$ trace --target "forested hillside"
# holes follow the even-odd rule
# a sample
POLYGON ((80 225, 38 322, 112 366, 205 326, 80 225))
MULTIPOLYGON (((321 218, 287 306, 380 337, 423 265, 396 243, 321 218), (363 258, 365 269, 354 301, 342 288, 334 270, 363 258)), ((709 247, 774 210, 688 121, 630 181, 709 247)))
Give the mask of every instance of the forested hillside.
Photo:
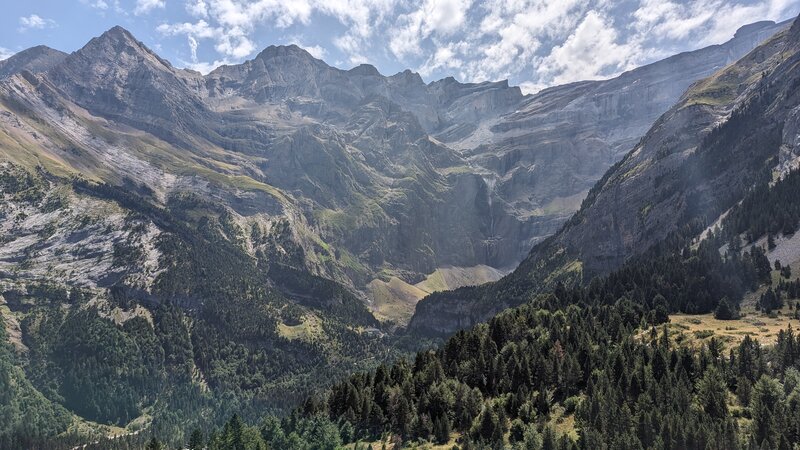
MULTIPOLYGON (((172 198, 166 206, 158 206, 145 186, 120 187, 74 178, 70 186, 57 186, 44 173, 32 174, 15 165, 0 165, 0 185, 5 193, 4 215, 8 241, 27 220, 37 225, 37 237, 48 243, 29 248, 25 257, 31 260, 19 270, 24 274, 36 271, 38 265, 48 264, 49 280, 36 280, 24 275, 0 282, 3 318, 0 360, 4 387, 4 426, 0 428, 0 448, 41 448, 82 443, 97 436, 153 431, 179 439, 194 426, 202 428, 222 423, 233 411, 252 421, 266 410, 287 411, 314 390, 357 368, 366 369, 397 355, 362 301, 336 282, 311 275, 299 261, 301 251, 286 237, 287 225, 279 221, 268 227, 238 222, 219 204, 191 195, 172 198), (83 285, 63 285, 58 279, 65 270, 81 274, 83 285), (141 270, 157 263, 158 270, 141 270)), ((13 244, 3 248, 3 253, 14 252, 13 244)))
MULTIPOLYGON (((596 279, 585 288, 558 287, 552 294, 531 294, 525 305, 505 312, 473 329, 456 333, 437 350, 417 353, 416 358, 355 375, 307 401, 292 415, 280 421, 270 417, 250 428, 235 418, 223 429, 205 436, 210 448, 238 448, 232 442, 246 442, 245 448, 319 448, 334 448, 352 442, 362 442, 361 448, 396 448, 443 444, 460 448, 580 449, 791 449, 800 442, 800 336, 795 332, 800 321, 797 281, 786 282, 786 271, 773 270, 763 248, 753 244, 761 235, 755 231, 763 221, 780 223, 799 201, 785 194, 797 184, 798 172, 792 172, 772 186, 766 180, 729 213, 721 227, 698 242, 693 239, 701 230, 689 228, 673 234, 659 246, 606 277, 596 279), (668 326, 671 311, 704 312, 716 309, 716 317, 734 327, 742 313, 758 320, 779 316, 787 325, 762 343, 746 333, 733 340, 714 330, 690 331, 668 326), (780 304, 739 305, 745 294, 764 291, 779 290, 780 304), (326 429, 325 435, 308 430, 326 429), (751 213, 754 207, 767 216, 751 213)), ((781 230, 792 236, 797 225, 781 230)), ((711 317, 696 314, 698 321, 711 317)))

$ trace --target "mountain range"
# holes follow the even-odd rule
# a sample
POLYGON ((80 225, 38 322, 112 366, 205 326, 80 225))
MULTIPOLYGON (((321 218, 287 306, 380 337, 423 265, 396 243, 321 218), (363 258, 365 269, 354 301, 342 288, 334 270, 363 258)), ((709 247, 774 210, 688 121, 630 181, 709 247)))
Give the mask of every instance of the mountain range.
MULTIPOLYGON (((757 225, 753 195, 785 182, 798 165, 800 24, 761 22, 741 28, 728 43, 674 56, 608 80, 579 82, 526 95, 506 82, 467 84, 449 78, 428 83, 410 70, 386 77, 369 64, 341 71, 295 46, 270 46, 244 64, 220 67, 206 75, 174 67, 118 26, 69 55, 40 45, 0 62, 0 294, 1 330, 0 385, 10 388, 0 401, 14 419, 0 429, 0 446, 46 447, 56 434, 65 446, 89 436, 148 429, 183 439, 190 429, 222 424, 234 412, 252 421, 266 410, 285 414, 297 406, 356 426, 384 420, 360 393, 364 379, 339 387, 351 410, 324 408, 307 396, 346 374, 394 361, 435 340, 486 321, 506 309, 533 302, 544 311, 585 303, 601 308, 607 294, 628 326, 663 323, 666 313, 707 313, 725 301, 738 304, 747 288, 758 288, 774 264, 798 261, 790 218, 757 225), (698 278, 696 298, 685 302, 687 280, 662 281, 675 273, 698 278), (758 246, 739 256, 740 233, 758 246), (35 433, 26 428, 25 415, 36 417, 35 433), (724 235, 731 238, 724 248, 712 248, 724 235), (772 222, 787 230, 779 237, 772 222)), ((429 366, 423 351, 413 365, 420 390, 463 368, 429 366)), ((440 411, 415 419, 422 435, 441 425, 440 411)), ((533 323, 544 319, 523 307, 497 319, 501 323, 519 313, 533 323)), ((498 390, 486 384, 497 366, 468 388, 498 390)), ((467 360, 463 332, 450 341, 467 360)), ((484 343, 486 328, 479 326, 469 334, 484 343)), ((394 399, 410 395, 407 383, 396 388, 394 399)), ((547 397, 542 384, 536 402, 547 397)), ((400 362, 399 377, 410 370, 400 362)))
MULTIPOLYGON (((498 279, 524 259, 532 246, 557 230, 576 210, 592 185, 633 146, 660 114, 667 110, 691 83, 734 61, 787 24, 761 22, 742 28, 725 44, 675 56, 606 81, 582 82, 525 95, 505 82, 464 84, 449 78, 427 84, 410 70, 387 77, 368 64, 345 71, 329 66, 296 46, 267 48, 254 59, 236 66, 222 66, 206 76, 172 67, 120 27, 112 29, 70 55, 40 46, 19 53, 0 64, 6 158, 28 169, 40 165, 48 172, 118 185, 127 180, 148 187, 159 205, 184 192, 198 193, 231 209, 238 221, 265 224, 286 219, 291 239, 302 253, 295 266, 340 283, 367 302, 381 319, 405 323, 418 300, 430 292, 498 279)), ((25 247, 20 247, 6 256, 14 260, 25 247)))

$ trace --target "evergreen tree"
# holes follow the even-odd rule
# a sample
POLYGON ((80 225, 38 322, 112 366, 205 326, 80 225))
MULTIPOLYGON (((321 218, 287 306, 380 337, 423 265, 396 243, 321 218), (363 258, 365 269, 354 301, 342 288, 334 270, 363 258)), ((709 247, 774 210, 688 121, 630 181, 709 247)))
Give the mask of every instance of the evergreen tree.
POLYGON ((752 431, 755 441, 759 443, 766 443, 769 448, 776 448, 780 440, 781 432, 781 422, 783 419, 783 391, 781 385, 775 380, 765 375, 763 375, 754 386, 750 406, 751 415, 753 420, 752 425, 752 431))
POLYGON ((161 443, 154 435, 150 440, 147 445, 147 450, 160 450, 163 448, 161 443))
POLYGON ((446 414, 442 414, 436 418, 434 422, 434 436, 435 442, 439 444, 443 444, 447 443, 450 439, 450 435, 451 431, 450 422, 446 414))
POLYGON ((502 443, 504 430, 501 427, 499 419, 497 415, 491 407, 485 407, 481 413, 477 425, 472 433, 474 440, 482 442, 492 444, 502 443))
POLYGON ((193 450, 200 450, 204 448, 204 442, 203 433, 198 429, 196 429, 191 433, 187 448, 193 450))
POLYGON ((705 373, 698 383, 697 390, 697 395, 701 406, 708 415, 715 419, 723 419, 728 416, 727 395, 727 387, 722 372, 714 366, 711 366, 705 373))
POLYGON ((719 303, 714 313, 714 317, 719 320, 733 320, 738 318, 736 311, 730 304, 727 298, 723 298, 719 303))

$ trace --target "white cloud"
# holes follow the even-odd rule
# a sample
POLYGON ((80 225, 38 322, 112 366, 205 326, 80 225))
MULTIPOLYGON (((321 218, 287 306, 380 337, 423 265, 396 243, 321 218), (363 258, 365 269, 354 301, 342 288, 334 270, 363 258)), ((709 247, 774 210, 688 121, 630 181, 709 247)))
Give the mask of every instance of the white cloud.
POLYGON ((392 11, 395 5, 395 0, 332 0, 328 1, 318 1, 314 3, 314 7, 318 9, 321 13, 334 17, 340 22, 350 27, 350 32, 357 36, 364 38, 369 37, 373 33, 375 23, 383 21, 384 17, 392 11))
POLYGON ((307 0, 294 0, 290 1, 276 0, 261 0, 246 2, 240 2, 232 0, 209 0, 209 13, 223 26, 233 28, 251 29, 257 24, 272 20, 275 25, 281 28, 285 28, 297 22, 307 24, 311 14, 312 8, 307 0))
POLYGON ((255 44, 249 39, 247 33, 243 29, 236 27, 227 30, 222 27, 212 27, 204 19, 194 23, 166 24, 159 25, 156 29, 162 34, 167 35, 186 35, 197 44, 199 39, 211 39, 215 41, 215 49, 218 53, 234 59, 241 59, 246 57, 252 53, 256 48, 255 44))
POLYGON ((15 54, 16 53, 3 47, 0 47, 0 61, 3 60, 7 59, 15 54))
MULTIPOLYGON (((194 31, 196 34, 186 34, 190 55, 190 60, 186 61, 181 59, 178 60, 178 66, 197 71, 205 75, 222 65, 232 64, 231 60, 227 58, 216 60, 212 62, 200 61, 198 57, 198 51, 200 44, 196 36, 201 36, 205 37, 212 36, 216 31, 206 25, 200 26, 194 26, 191 24, 182 24, 176 28, 182 30, 194 31)), ((163 32, 164 27, 169 28, 169 25, 163 25, 158 28, 163 32)), ((171 34, 168 30, 165 34, 171 34)))
POLYGON ((318 59, 324 59, 327 54, 327 50, 323 47, 319 45, 311 45, 305 44, 303 36, 296 35, 291 37, 286 41, 292 44, 299 46, 305 50, 314 57, 318 59))
POLYGON ((353 65, 358 65, 364 63, 366 63, 370 60, 362 53, 363 43, 362 39, 350 33, 347 33, 334 39, 333 44, 339 49, 348 56, 348 62, 353 65))
POLYGON ((426 16, 424 23, 425 32, 434 32, 440 35, 448 35, 454 33, 465 23, 466 13, 473 2, 470 0, 439 0, 425 2, 424 9, 426 16))
POLYGON ((215 69, 219 67, 224 65, 228 65, 232 64, 232 62, 223 58, 222 60, 216 60, 212 62, 204 62, 200 61, 194 62, 179 61, 180 65, 185 68, 197 71, 204 75, 206 75, 215 69))
POLYGON ((760 20, 778 20, 797 13, 800 8, 794 0, 758 0, 754 1, 696 0, 683 1, 641 0, 638 9, 631 15, 634 20, 632 27, 637 31, 636 39, 647 43, 654 55, 662 56, 679 49, 684 50, 688 43, 693 48, 722 43, 733 37, 734 33, 739 27, 760 20))
MULTIPOLYGON (((372 35, 375 23, 381 21, 392 9, 398 0, 295 0, 291 1, 275 0, 186 0, 186 12, 201 19, 194 23, 171 23, 163 24, 156 29, 163 34, 168 35, 184 34, 193 36, 196 40, 209 39, 215 41, 215 49, 224 56, 235 60, 250 56, 257 48, 251 37, 255 30, 262 25, 271 25, 278 28, 287 28, 295 24, 308 25, 314 11, 332 17, 348 27, 347 33, 335 39, 335 45, 342 49, 346 49, 351 61, 367 60, 358 49, 365 47, 366 39, 372 35)), ((324 48, 312 46, 311 50, 318 55, 324 55, 324 48)))
POLYGON ((618 43, 619 36, 609 19, 596 11, 590 11, 569 37, 560 45, 553 47, 549 55, 541 60, 536 72, 544 79, 552 79, 553 84, 563 84, 576 81, 616 75, 623 71, 634 67, 640 62, 641 50, 636 43, 618 43))
POLYGON ((134 15, 141 15, 146 14, 150 12, 155 9, 164 9, 166 6, 166 0, 137 0, 134 10, 134 15))
MULTIPOLYGON (((479 81, 509 78, 527 91, 534 91, 553 84, 587 78, 602 78, 670 54, 728 40, 739 26, 759 20, 784 18, 800 11, 796 0, 419 0, 183 0, 189 22, 167 22, 156 29, 165 36, 186 36, 192 58, 189 64, 205 64, 196 60, 199 49, 208 41, 221 61, 238 62, 253 55, 259 48, 276 42, 256 42, 271 28, 273 40, 283 29, 323 45, 300 45, 319 58, 332 57, 337 64, 353 65, 365 62, 379 63, 380 59, 400 61, 388 71, 412 67, 431 79, 453 74, 463 81, 479 81), (344 29, 333 36, 328 35, 339 26, 344 29)), ((137 0, 141 3, 162 4, 167 0, 137 0)), ((276 38, 286 42, 286 35, 276 38)))
POLYGON ((191 35, 200 38, 215 38, 224 33, 221 27, 212 27, 209 23, 204 20, 200 20, 195 23, 188 23, 162 24, 157 27, 156 30, 165 35, 178 35, 182 34, 191 35))
POLYGON ((423 76, 427 76, 437 70, 454 71, 460 70, 464 65, 464 61, 459 55, 465 52, 469 45, 461 41, 460 43, 451 43, 437 48, 433 55, 431 55, 419 69, 419 73, 423 76))
POLYGON ((522 82, 519 86, 523 94, 527 95, 528 94, 534 94, 548 87, 547 85, 539 83, 533 82, 522 82))
POLYGON ((194 63, 197 63, 198 59, 197 56, 197 50, 199 45, 197 41, 193 36, 189 35, 190 36, 187 36, 188 43, 190 48, 191 58, 194 63))
POLYGON ((189 0, 186 4, 186 9, 189 14, 195 17, 206 18, 208 17, 208 6, 204 0, 189 0))
POLYGON ((365 56, 364 50, 374 44, 373 36, 377 28, 382 30, 389 27, 381 26, 387 18, 392 19, 398 0, 315 0, 314 7, 322 14, 331 16, 347 27, 348 31, 334 39, 334 45, 346 54, 350 64, 359 64, 369 62, 369 58, 365 56))
MULTIPOLYGON (((271 20, 279 27, 285 28, 298 21, 307 24, 310 14, 310 6, 303 0, 287 2, 276 0, 262 0, 247 2, 231 0, 198 0, 187 3, 187 10, 193 15, 207 18, 218 25, 212 26, 204 18, 194 23, 184 23, 162 24, 156 28, 163 35, 175 35, 184 34, 193 38, 196 42, 201 39, 212 39, 215 43, 215 50, 227 58, 239 60, 251 55, 257 48, 249 36, 254 30, 257 24, 271 20)), ((139 0, 140 1, 151 2, 159 0, 139 0)))
POLYGON ((324 59, 327 53, 326 49, 318 45, 313 46, 300 46, 305 50, 314 57, 318 59, 324 59))
POLYGON ((256 50, 256 46, 250 39, 243 35, 232 34, 230 35, 224 35, 220 41, 216 44, 215 49, 220 53, 231 56, 236 59, 242 59, 250 55, 256 50))
POLYGON ((426 0, 419 8, 407 14, 400 15, 397 20, 400 25, 392 30, 393 37, 390 42, 389 46, 394 55, 401 59, 407 56, 421 54, 421 42, 432 35, 439 36, 450 36, 460 29, 466 23, 467 12, 472 5, 472 0, 426 0))
POLYGON ((79 0, 81 4, 93 9, 97 11, 101 16, 105 16, 107 13, 112 12, 121 16, 128 16, 129 12, 122 7, 119 0, 79 0))
POLYGON ((40 17, 41 16, 34 14, 29 15, 31 16, 23 17, 19 17, 20 31, 24 31, 28 29, 38 29, 51 28, 57 24, 54 20, 40 17))
POLYGON ((101 10, 107 10, 109 6, 107 2, 104 0, 80 0, 81 3, 90 7, 93 8, 101 10))
MULTIPOLYGON (((453 38, 459 41, 444 42, 443 46, 458 43, 459 64, 455 62, 447 64, 430 64, 430 59, 419 68, 422 73, 428 72, 431 68, 452 69, 459 68, 458 74, 466 81, 479 81, 518 77, 530 66, 539 52, 548 49, 547 44, 563 41, 575 27, 587 8, 588 0, 565 0, 557 2, 542 0, 491 0, 481 4, 477 17, 464 25, 464 34, 456 33, 453 38)), ((443 59, 433 54, 433 61, 443 59)))
POLYGON ((654 0, 643 0, 639 8, 632 15, 637 19, 636 26, 639 32, 646 32, 661 39, 686 39, 692 33, 705 26, 719 14, 718 5, 704 0, 686 3, 676 3, 668 1, 654 0))
POLYGON ((785 18, 787 14, 792 12, 797 13, 799 3, 782 0, 772 0, 766 2, 749 5, 741 5, 722 2, 716 2, 712 5, 716 10, 713 20, 705 33, 705 38, 699 40, 699 45, 710 45, 724 42, 732 37, 737 28, 755 21, 768 18, 775 19, 785 18))

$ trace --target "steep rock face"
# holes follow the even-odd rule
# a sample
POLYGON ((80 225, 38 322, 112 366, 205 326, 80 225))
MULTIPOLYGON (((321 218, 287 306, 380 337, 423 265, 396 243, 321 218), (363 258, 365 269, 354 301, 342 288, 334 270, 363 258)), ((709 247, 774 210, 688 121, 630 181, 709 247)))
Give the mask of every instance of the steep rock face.
MULTIPOLYGON (((462 171, 478 175, 484 186, 475 190, 477 207, 469 210, 482 212, 489 217, 459 216, 459 221, 445 219, 444 225, 453 229, 453 235, 469 236, 472 241, 455 249, 424 258, 384 259, 387 254, 400 255, 388 245, 399 237, 391 226, 405 217, 394 201, 389 209, 358 225, 374 231, 346 230, 346 243, 374 235, 375 226, 391 234, 388 239, 377 239, 369 252, 361 254, 364 245, 348 246, 346 250, 388 267, 420 273, 430 270, 432 260, 448 264, 484 264, 504 268, 514 267, 535 243, 554 232, 577 208, 593 183, 634 144, 658 116, 671 106, 690 83, 730 63, 786 24, 764 22, 740 29, 735 38, 723 45, 683 54, 606 81, 586 82, 546 90, 533 96, 524 96, 506 82, 463 84, 448 78, 425 85, 417 75, 407 71, 385 78, 373 66, 361 65, 346 72, 329 66, 296 46, 267 48, 253 60, 237 66, 222 67, 212 72, 196 90, 219 111, 233 111, 269 122, 276 129, 285 131, 312 122, 354 135, 351 145, 366 162, 365 175, 353 177, 355 164, 332 161, 325 150, 318 153, 327 160, 340 184, 334 187, 332 179, 311 180, 306 172, 290 185, 273 178, 275 185, 295 190, 300 183, 309 188, 297 194, 313 201, 319 194, 322 208, 343 211, 355 204, 348 196, 355 178, 373 195, 393 190, 383 175, 396 180, 425 158, 434 170, 422 167, 420 183, 441 186, 440 173, 454 181, 462 171), (424 156, 413 150, 418 133, 427 133, 452 150, 424 156), (389 104, 408 115, 396 114, 389 123, 383 116, 389 104), (374 178, 367 174, 377 169, 382 177, 374 178), (376 99, 387 103, 376 111, 376 99), (410 155, 417 155, 415 160, 402 160, 410 155)), ((295 162, 291 170, 275 158, 272 173, 288 179, 300 166, 323 167, 308 160, 295 162)), ((415 211, 429 211, 430 201, 412 195, 415 211)), ((327 239, 335 241, 343 229, 335 225, 336 233, 327 233, 327 239)), ((416 239, 424 247, 440 248, 436 242, 416 239)), ((438 203, 450 195, 443 191, 435 196, 438 203)))
POLYGON ((303 115, 330 122, 337 122, 346 118, 366 97, 377 96, 386 98, 415 115, 427 133, 431 133, 448 127, 478 122, 488 116, 494 117, 509 111, 524 98, 518 87, 509 87, 507 82, 463 84, 449 78, 426 85, 419 75, 408 70, 388 77, 381 75, 374 66, 363 64, 347 71, 329 66, 295 45, 268 47, 254 59, 236 66, 223 66, 213 71, 206 77, 203 85, 196 87, 204 96, 227 107, 235 107, 252 102, 261 106, 280 105, 303 115))
POLYGON ((24 70, 34 73, 38 73, 45 72, 61 62, 67 55, 61 51, 55 50, 45 46, 37 46, 19 52, 4 60, 0 61, 0 79, 22 72, 24 70))
POLYGON ((615 80, 577 83, 526 96, 506 82, 465 84, 449 78, 426 84, 410 70, 384 77, 373 66, 362 65, 349 70, 335 69, 296 46, 271 46, 244 64, 220 67, 206 76, 173 67, 120 27, 113 28, 78 51, 50 64, 44 72, 23 71, 0 82, 0 96, 9 157, 17 163, 111 183, 149 186, 160 203, 190 192, 223 204, 239 216, 271 222, 281 216, 290 223, 291 236, 303 250, 303 260, 294 264, 365 293, 371 280, 397 277, 413 285, 440 268, 489 266, 507 271, 519 262, 533 244, 554 232, 580 203, 592 182, 621 155, 620 147, 634 141, 676 94, 675 84, 686 83, 755 45, 755 41, 779 25, 764 22, 739 32, 732 42, 627 73, 615 80))
POLYGON ((645 250, 672 232, 689 217, 704 215, 713 219, 729 207, 729 196, 743 191, 752 181, 752 174, 764 168, 766 151, 769 157, 775 156, 782 129, 787 120, 786 112, 768 111, 759 102, 767 102, 781 108, 796 108, 796 93, 782 91, 796 79, 797 75, 791 63, 783 61, 787 54, 795 55, 797 43, 786 32, 762 45, 735 64, 692 86, 677 105, 657 121, 639 145, 621 161, 618 168, 608 175, 608 179, 589 200, 556 240, 569 249, 579 249, 585 278, 608 272, 632 256, 645 250), (701 151, 710 152, 724 146, 717 154, 725 161, 707 161, 700 159, 701 151), (748 110, 758 108, 759 115, 748 110), (714 127, 723 130, 715 134, 714 127), (762 74, 770 75, 762 80, 762 74))
POLYGON ((535 247, 514 273, 492 285, 431 296, 420 303, 410 325, 412 330, 423 333, 449 333, 461 327, 486 319, 502 309, 526 301, 516 292, 535 292, 554 287, 557 282, 579 283, 609 272, 689 223, 709 224, 742 198, 748 188, 776 167, 796 164, 796 115, 800 99, 797 89, 800 78, 800 39, 796 36, 799 25, 774 36, 734 64, 691 86, 676 105, 656 121, 644 138, 592 188, 578 213, 556 234, 535 247))
POLYGON ((86 46, 71 54, 47 72, 47 77, 67 98, 96 115, 106 117, 145 130, 165 139, 185 142, 184 133, 198 130, 200 121, 210 122, 207 108, 177 75, 173 67, 139 42, 126 30, 120 27, 114 27, 99 37, 92 39, 86 46))
MULTIPOLYGON (((514 264, 514 253, 486 250, 491 219, 483 219, 490 202, 483 179, 476 175, 459 153, 428 137, 429 131, 454 123, 504 113, 523 98, 518 88, 511 88, 505 83, 461 84, 450 78, 427 86, 417 74, 407 71, 385 78, 372 66, 364 65, 345 71, 331 67, 296 46, 267 48, 253 60, 238 66, 221 67, 210 74, 197 91, 217 111, 256 117, 274 127, 276 139, 263 149, 266 160, 259 165, 269 183, 295 195, 313 208, 309 219, 319 224, 323 239, 358 259, 356 273, 381 268, 421 276, 443 265, 514 264), (343 216, 365 215, 350 221, 343 216)), ((516 222, 513 218, 501 217, 496 222, 516 222)))
POLYGON ((306 114, 314 114, 323 117, 333 112, 324 110, 325 103, 343 104, 351 107, 359 101, 358 93, 346 73, 332 68, 320 60, 314 58, 304 50, 293 46, 271 46, 264 50, 254 59, 237 66, 223 66, 210 73, 206 78, 204 89, 207 96, 212 99, 223 99, 233 97, 261 104, 274 103, 290 99, 299 103, 296 107, 306 114))
POLYGON ((514 256, 520 261, 536 242, 551 234, 577 209, 586 193, 608 168, 630 150, 658 117, 674 104, 693 82, 709 75, 738 59, 768 37, 786 27, 787 23, 760 22, 740 29, 732 40, 724 44, 678 55, 625 73, 611 80, 576 83, 548 89, 527 98, 517 106, 514 111, 495 119, 483 120, 472 132, 466 133, 461 129, 448 129, 435 136, 465 154, 472 165, 491 174, 498 205, 524 223, 534 232, 513 236, 517 251, 514 256))

